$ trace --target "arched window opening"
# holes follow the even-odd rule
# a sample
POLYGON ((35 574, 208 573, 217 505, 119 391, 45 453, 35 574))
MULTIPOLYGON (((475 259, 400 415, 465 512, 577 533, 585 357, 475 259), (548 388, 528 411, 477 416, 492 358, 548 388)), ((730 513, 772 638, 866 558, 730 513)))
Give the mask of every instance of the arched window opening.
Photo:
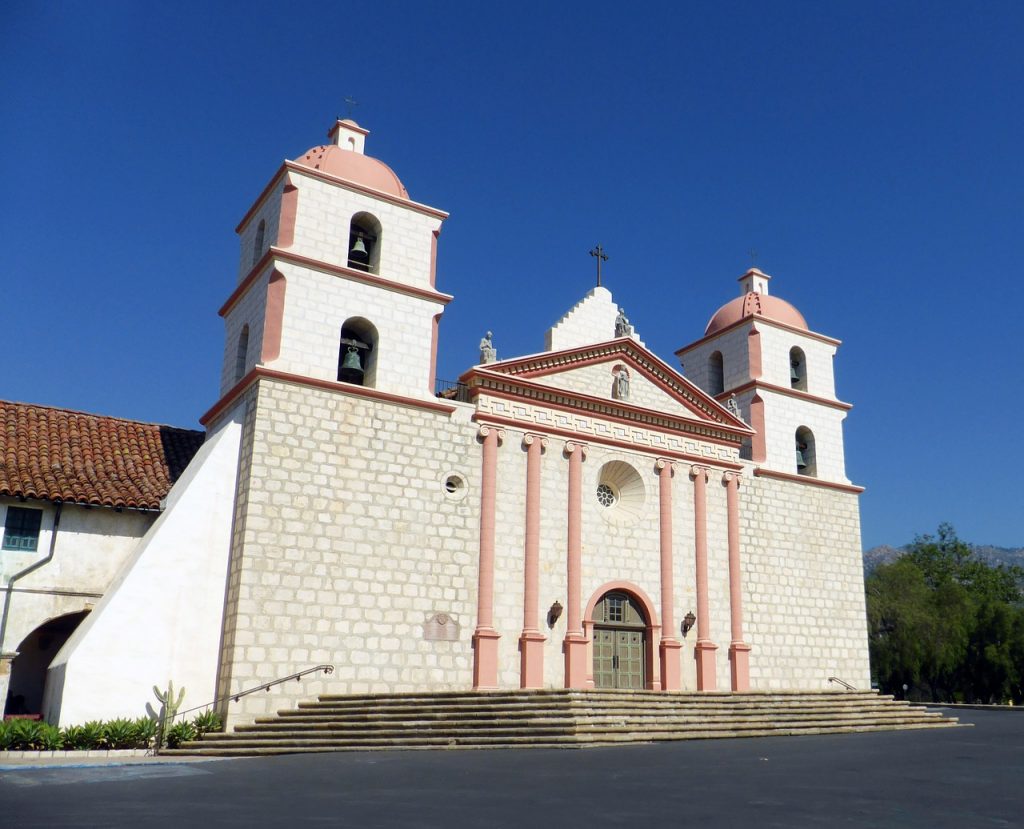
POLYGON ((795 436, 796 462, 797 474, 817 477, 816 462, 815 439, 810 429, 804 426, 797 428, 795 436))
POLYGON ((234 372, 234 383, 240 381, 245 373, 247 363, 247 359, 249 336, 249 326, 246 324, 240 333, 237 345, 234 372))
POLYGON ((264 247, 265 241, 266 224, 265 220, 261 219, 257 228, 253 252, 252 264, 254 267, 262 255, 264 247))
POLYGON ((724 362, 721 352, 716 351, 710 355, 708 366, 708 390, 710 394, 717 395, 724 392, 724 362))
POLYGON ((366 319, 357 317, 347 319, 341 328, 339 355, 338 381, 369 387, 376 387, 376 375, 378 336, 376 328, 366 319))
POLYGON ((379 269, 382 228, 379 221, 372 214, 361 212, 354 215, 351 219, 347 253, 348 267, 375 274, 379 273, 379 269))
POLYGON ((807 392, 806 358, 803 351, 798 347, 793 347, 790 351, 789 355, 790 363, 790 372, 791 388, 807 392))

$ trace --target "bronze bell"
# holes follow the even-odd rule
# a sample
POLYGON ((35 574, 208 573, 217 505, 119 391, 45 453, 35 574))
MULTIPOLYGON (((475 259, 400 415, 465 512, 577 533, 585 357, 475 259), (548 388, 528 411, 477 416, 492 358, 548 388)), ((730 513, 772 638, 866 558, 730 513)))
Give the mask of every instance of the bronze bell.
POLYGON ((801 443, 797 444, 796 453, 796 465, 798 470, 807 468, 807 464, 803 453, 807 448, 806 444, 801 443))
POLYGON ((793 360, 795 361, 791 361, 791 382, 797 382, 801 379, 800 377, 799 370, 800 362, 793 360))
POLYGON ((368 251, 361 236, 356 236, 355 241, 349 253, 349 259, 363 263, 368 262, 368 251))
POLYGON ((355 346, 349 346, 343 360, 342 368, 348 370, 353 370, 362 373, 363 370, 358 350, 355 346))

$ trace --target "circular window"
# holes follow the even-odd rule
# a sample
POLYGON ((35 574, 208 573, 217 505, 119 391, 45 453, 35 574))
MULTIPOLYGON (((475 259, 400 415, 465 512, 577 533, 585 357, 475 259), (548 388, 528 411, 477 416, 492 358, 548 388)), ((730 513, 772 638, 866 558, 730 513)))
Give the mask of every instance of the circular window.
POLYGON ((602 508, 600 515, 612 524, 623 526, 633 524, 643 516, 646 497, 645 487, 642 478, 634 467, 624 461, 609 461, 600 468, 596 493, 597 499, 602 508))
POLYGON ((441 485, 446 497, 451 500, 461 500, 467 494, 467 484, 465 479, 462 475, 455 473, 451 473, 441 477, 441 485))
POLYGON ((610 507, 614 505, 618 499, 614 490, 606 483, 601 482, 597 488, 597 498, 599 503, 604 507, 610 507))

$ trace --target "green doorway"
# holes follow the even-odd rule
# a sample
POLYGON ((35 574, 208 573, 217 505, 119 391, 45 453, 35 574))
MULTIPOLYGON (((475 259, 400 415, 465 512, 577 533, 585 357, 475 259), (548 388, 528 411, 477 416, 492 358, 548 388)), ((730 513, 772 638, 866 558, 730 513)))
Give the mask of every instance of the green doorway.
POLYGON ((645 689, 646 635, 648 623, 639 604, 627 594, 620 592, 609 592, 599 601, 594 610, 593 653, 593 675, 595 688, 645 689))

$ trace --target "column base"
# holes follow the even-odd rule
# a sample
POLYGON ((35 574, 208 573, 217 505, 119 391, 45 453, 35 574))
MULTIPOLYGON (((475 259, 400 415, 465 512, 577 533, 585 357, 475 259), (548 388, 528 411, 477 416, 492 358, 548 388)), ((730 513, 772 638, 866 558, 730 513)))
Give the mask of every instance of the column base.
POLYGON ((474 690, 489 690, 498 688, 498 641, 501 635, 492 629, 477 629, 474 633, 472 638, 474 651, 473 686, 474 690))
POLYGON ((660 645, 660 662, 662 691, 679 691, 681 687, 680 675, 681 671, 680 653, 683 645, 675 639, 662 639, 660 645))
POLYGON ((563 647, 565 658, 565 688, 587 688, 587 667, 588 640, 580 634, 568 634, 564 640, 563 647))
POLYGON ((696 662, 697 684, 698 691, 713 691, 717 690, 715 651, 717 651, 717 646, 709 640, 704 640, 696 642, 694 655, 696 662))
POLYGON ((749 674, 749 655, 751 648, 748 644, 741 642, 732 642, 729 649, 729 656, 731 664, 731 687, 733 692, 748 692, 750 687, 749 674))
POLYGON ((520 635, 519 645, 521 656, 520 688, 543 688, 543 654, 546 637, 536 631, 525 631, 520 635))

